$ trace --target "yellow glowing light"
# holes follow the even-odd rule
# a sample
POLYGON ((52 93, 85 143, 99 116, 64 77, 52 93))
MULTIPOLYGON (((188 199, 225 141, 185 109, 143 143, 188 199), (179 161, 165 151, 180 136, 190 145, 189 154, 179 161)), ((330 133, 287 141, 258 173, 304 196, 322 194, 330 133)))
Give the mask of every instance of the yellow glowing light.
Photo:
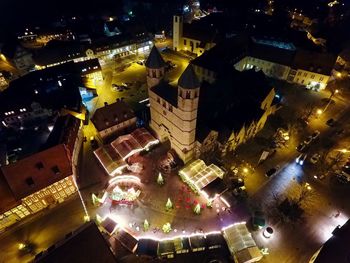
POLYGON ((243 168, 243 172, 246 173, 248 173, 249 169, 248 171, 248 168, 243 168))
POLYGON ((337 89, 336 88, 335 93, 339 93, 339 90, 337 89))
POLYGON ((27 246, 23 243, 19 243, 18 245, 18 249, 21 250, 25 248, 27 246))
POLYGON ((319 115, 320 115, 324 112, 320 109, 317 109, 316 113, 319 115))

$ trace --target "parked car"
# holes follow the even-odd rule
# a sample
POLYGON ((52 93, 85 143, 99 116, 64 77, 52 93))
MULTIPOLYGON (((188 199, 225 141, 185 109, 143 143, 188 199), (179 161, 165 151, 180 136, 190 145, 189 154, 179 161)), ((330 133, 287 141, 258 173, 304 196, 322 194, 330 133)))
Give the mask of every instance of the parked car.
POLYGON ((99 146, 97 141, 94 136, 91 136, 90 139, 91 146, 93 149, 97 149, 99 146))
POLYGON ((296 148, 297 151, 299 152, 303 152, 305 150, 306 146, 304 142, 300 143, 296 148))
POLYGON ((296 163, 302 166, 304 164, 306 157, 307 159, 307 154, 305 153, 303 153, 299 155, 296 159, 296 163))
POLYGON ((312 136, 313 140, 315 140, 319 137, 320 133, 321 132, 317 130, 313 132, 311 136, 312 136))
POLYGON ((305 145, 309 145, 313 140, 313 138, 311 135, 307 137, 304 141, 305 145))
POLYGON ((276 166, 276 167, 269 169, 265 174, 266 177, 270 177, 274 175, 278 171, 279 167, 280 166, 276 166))
POLYGON ((336 125, 336 121, 332 118, 328 120, 327 120, 326 124, 331 127, 334 127, 336 125))
POLYGON ((319 160, 321 156, 319 155, 321 154, 315 153, 315 155, 314 153, 310 159, 310 161, 312 164, 316 164, 319 160))

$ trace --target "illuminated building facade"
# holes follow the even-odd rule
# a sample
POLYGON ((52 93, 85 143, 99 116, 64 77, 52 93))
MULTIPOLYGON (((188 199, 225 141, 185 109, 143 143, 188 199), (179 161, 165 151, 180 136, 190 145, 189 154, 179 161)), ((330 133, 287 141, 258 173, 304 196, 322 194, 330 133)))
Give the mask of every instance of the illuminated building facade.
POLYGON ((156 47, 153 47, 151 53, 146 62, 146 67, 148 82, 148 89, 151 111, 151 119, 150 126, 157 136, 160 141, 170 140, 171 146, 185 163, 193 158, 195 142, 195 135, 197 115, 199 95, 200 84, 193 69, 192 65, 189 65, 182 74, 179 79, 177 87, 173 87, 164 81, 164 75, 163 75, 165 64, 156 47))
POLYGON ((43 146, 43 150, 22 158, 13 163, 1 166, 0 173, 0 182, 1 196, 4 201, 0 209, 0 231, 27 216, 46 208, 62 202, 77 191, 73 176, 77 165, 79 152, 82 139, 80 120, 69 115, 58 118, 52 131, 43 146))

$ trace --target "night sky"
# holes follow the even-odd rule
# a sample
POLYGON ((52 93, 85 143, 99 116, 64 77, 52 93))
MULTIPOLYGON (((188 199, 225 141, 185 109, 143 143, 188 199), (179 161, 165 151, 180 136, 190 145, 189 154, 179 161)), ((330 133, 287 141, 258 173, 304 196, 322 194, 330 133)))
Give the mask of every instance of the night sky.
POLYGON ((1 5, 0 26, 0 33, 3 38, 5 33, 14 32, 14 31, 22 28, 28 23, 38 24, 39 22, 44 23, 50 19, 52 22, 52 18, 63 14, 70 15, 98 13, 102 13, 105 9, 111 12, 115 11, 116 14, 121 7, 123 0, 100 0, 96 1, 86 0, 12 0, 0 0, 1 5))

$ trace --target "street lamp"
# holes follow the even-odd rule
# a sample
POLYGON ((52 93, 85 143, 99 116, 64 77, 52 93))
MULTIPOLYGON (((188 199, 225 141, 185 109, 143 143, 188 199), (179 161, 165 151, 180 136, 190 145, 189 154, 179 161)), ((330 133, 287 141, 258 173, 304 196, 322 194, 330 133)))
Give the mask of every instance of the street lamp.
POLYGON ((316 109, 318 110, 316 111, 317 115, 320 115, 324 112, 320 109, 316 109))

